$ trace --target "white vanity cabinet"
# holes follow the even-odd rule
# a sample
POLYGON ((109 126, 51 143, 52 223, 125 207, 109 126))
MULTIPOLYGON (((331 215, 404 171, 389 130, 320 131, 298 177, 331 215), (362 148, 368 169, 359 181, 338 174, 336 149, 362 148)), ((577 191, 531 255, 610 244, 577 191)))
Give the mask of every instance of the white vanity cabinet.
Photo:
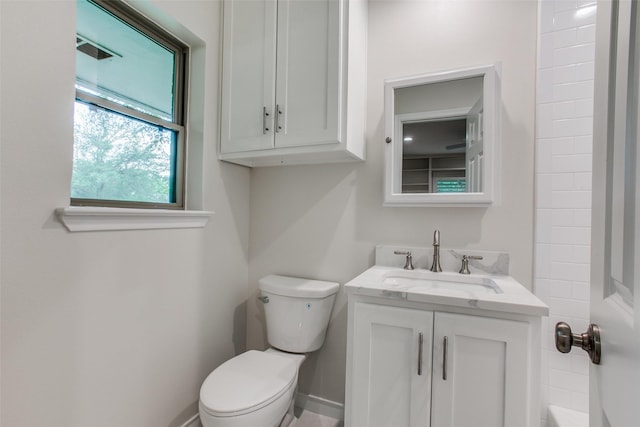
POLYGON ((353 331, 348 340, 353 345, 351 357, 347 360, 351 369, 350 386, 347 390, 351 398, 347 411, 346 425, 354 427, 359 426, 380 427, 397 426, 428 426, 430 417, 431 367, 433 320, 433 312, 388 306, 359 303, 353 307, 354 314, 353 331))
POLYGON ((426 307, 382 304, 382 300, 357 297, 355 302, 350 294, 345 427, 389 427, 450 427, 533 427, 539 419, 537 396, 539 337, 539 321, 512 314, 495 313, 475 315, 464 309, 457 312, 445 312, 437 305, 426 307))
POLYGON ((221 117, 220 159, 248 166, 265 166, 287 164, 320 163, 364 159, 364 139, 366 47, 366 0, 224 0, 223 63, 221 117))
POLYGON ((540 413, 531 414, 529 401, 531 381, 530 354, 533 350, 529 345, 531 327, 527 322, 450 313, 436 313, 434 324, 434 344, 431 425, 441 427, 485 426, 490 427, 532 426, 532 414, 537 421, 540 413))

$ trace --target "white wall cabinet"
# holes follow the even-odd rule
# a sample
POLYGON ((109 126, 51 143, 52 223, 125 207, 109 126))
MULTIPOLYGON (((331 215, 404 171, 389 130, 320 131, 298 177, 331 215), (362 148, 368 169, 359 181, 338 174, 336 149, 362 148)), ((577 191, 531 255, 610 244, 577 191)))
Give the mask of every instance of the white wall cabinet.
POLYGON ((265 166, 287 164, 318 163, 364 159, 364 133, 366 69, 366 0, 224 0, 223 63, 221 117, 220 159, 248 166, 265 166))
POLYGON ((350 427, 368 426, 427 427, 514 427, 533 427, 539 415, 532 393, 537 393, 537 370, 533 369, 533 328, 529 322, 505 318, 498 318, 367 303, 355 302, 350 305, 345 426, 350 427))

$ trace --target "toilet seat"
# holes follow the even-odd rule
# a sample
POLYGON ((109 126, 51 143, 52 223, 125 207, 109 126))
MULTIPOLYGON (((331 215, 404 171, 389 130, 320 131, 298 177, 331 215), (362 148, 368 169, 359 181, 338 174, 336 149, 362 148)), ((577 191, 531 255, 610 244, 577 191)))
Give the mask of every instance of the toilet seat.
POLYGON ((200 396, 200 402, 203 409, 212 416, 219 417, 233 417, 256 411, 268 405, 279 398, 295 385, 297 377, 297 363, 293 360, 274 353, 250 350, 227 361, 214 370, 206 379, 201 389, 200 396))

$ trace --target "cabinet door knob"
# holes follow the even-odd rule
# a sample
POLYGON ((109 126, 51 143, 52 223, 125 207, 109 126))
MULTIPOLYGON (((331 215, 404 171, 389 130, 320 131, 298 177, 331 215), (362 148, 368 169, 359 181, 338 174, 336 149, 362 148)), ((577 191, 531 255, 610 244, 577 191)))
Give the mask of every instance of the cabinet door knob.
POLYGON ((564 322, 558 322, 555 327, 555 341, 556 349, 562 353, 569 353, 573 345, 580 347, 588 353, 593 364, 600 364, 601 356, 601 348, 600 331, 598 325, 594 324, 588 325, 587 332, 580 334, 573 334, 569 325, 564 322))
POLYGON ((385 142, 387 143, 391 143, 392 141, 393 140, 389 137, 386 137, 385 142))

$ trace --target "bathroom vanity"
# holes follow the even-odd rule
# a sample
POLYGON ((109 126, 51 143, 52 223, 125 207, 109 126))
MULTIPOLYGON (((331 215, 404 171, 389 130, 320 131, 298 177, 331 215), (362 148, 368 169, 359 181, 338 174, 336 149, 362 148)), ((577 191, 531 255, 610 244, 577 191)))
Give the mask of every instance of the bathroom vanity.
POLYGON ((375 265, 345 285, 349 303, 345 423, 346 427, 381 426, 533 427, 539 424, 540 329, 541 317, 548 314, 548 307, 514 279, 505 275, 477 274, 464 275, 450 272, 434 273, 425 269, 405 270, 400 267, 375 265))

